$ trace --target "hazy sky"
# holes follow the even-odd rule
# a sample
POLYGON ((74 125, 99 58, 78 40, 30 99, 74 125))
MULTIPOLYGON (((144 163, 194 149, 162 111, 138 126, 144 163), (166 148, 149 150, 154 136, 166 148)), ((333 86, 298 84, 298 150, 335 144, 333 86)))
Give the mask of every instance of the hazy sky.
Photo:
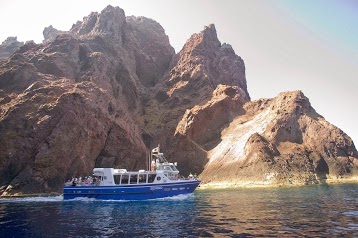
POLYGON ((358 0, 265 0, 176 0, 63 0, 59 1, 39 0, 26 1, 14 0, 0 0, 0 20, 1 24, 0 41, 4 40, 9 36, 17 36, 20 41, 34 40, 37 44, 43 40, 42 32, 45 27, 51 25, 60 30, 69 30, 72 24, 86 16, 92 11, 100 11, 109 4, 123 8, 127 15, 146 16, 159 22, 164 28, 174 48, 179 51, 191 34, 199 32, 207 25, 215 23, 219 40, 232 45, 236 53, 244 59, 249 93, 253 99, 274 97, 282 91, 302 90, 318 113, 347 133, 358 144, 358 111, 356 106, 358 102, 358 0))

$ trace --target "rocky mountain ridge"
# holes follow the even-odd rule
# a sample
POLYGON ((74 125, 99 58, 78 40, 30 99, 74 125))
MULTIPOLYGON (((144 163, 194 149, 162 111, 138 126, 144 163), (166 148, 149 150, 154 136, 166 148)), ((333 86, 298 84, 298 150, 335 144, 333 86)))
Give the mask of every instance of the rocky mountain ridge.
POLYGON ((143 17, 126 17, 124 11, 118 7, 108 6, 99 13, 95 12, 74 24, 69 31, 59 31, 50 26, 44 30, 44 40, 42 44, 27 42, 8 58, 0 62, 0 190, 3 195, 25 193, 61 192, 64 181, 74 176, 90 174, 93 167, 118 167, 130 169, 145 169, 147 151, 159 143, 169 159, 177 161, 181 172, 185 175, 190 172, 197 173, 205 184, 293 184, 316 183, 329 179, 352 178, 358 174, 358 154, 351 139, 343 132, 329 123, 312 108, 307 98, 300 91, 283 93, 275 98, 251 101, 247 88, 244 62, 228 44, 221 44, 217 36, 215 26, 210 25, 190 38, 179 53, 175 53, 163 28, 156 21, 143 17))

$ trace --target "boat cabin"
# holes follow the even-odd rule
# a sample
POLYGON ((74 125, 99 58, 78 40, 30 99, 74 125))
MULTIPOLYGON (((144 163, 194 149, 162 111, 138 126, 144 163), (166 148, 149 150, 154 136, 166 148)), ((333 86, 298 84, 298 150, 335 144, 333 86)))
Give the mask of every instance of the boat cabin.
POLYGON ((158 165, 157 170, 153 171, 147 171, 143 170, 135 171, 128 171, 125 169, 101 168, 95 168, 93 171, 93 175, 99 178, 99 185, 102 186, 127 185, 128 184, 147 184, 164 183, 179 180, 178 176, 179 172, 176 168, 174 164, 170 163, 162 164, 158 165))
MULTIPOLYGON (((139 184, 155 184, 171 182, 178 181, 183 179, 179 177, 179 172, 176 167, 177 163, 169 163, 165 158, 163 154, 159 150, 159 144, 158 147, 152 150, 147 164, 148 166, 148 171, 144 170, 132 171, 127 171, 126 169, 104 168, 93 168, 93 175, 97 178, 95 182, 91 183, 91 185, 104 186, 128 185, 139 184)), ((71 186, 76 186, 76 180, 71 186)), ((80 185, 84 185, 81 182, 80 185)))

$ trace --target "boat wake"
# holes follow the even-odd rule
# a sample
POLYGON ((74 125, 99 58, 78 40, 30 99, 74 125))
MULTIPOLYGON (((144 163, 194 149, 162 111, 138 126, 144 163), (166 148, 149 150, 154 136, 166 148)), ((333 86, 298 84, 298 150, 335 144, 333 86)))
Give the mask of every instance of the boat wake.
POLYGON ((111 201, 120 202, 128 202, 124 200, 105 200, 93 198, 82 197, 78 197, 73 199, 63 200, 66 202, 79 202, 77 201, 84 202, 113 202, 111 201))
POLYGON ((192 193, 190 194, 182 194, 170 197, 166 197, 162 198, 152 199, 152 201, 176 201, 185 200, 189 198, 195 196, 192 193))
MULTIPOLYGON (((40 203, 47 202, 64 202, 63 195, 59 195, 61 196, 50 196, 36 197, 6 198, 0 199, 0 203, 21 203, 36 202, 40 203)), ((92 198, 85 198, 81 197, 83 198, 78 198, 67 200, 65 201, 68 202, 79 202, 77 201, 86 202, 137 202, 139 201, 131 200, 104 200, 92 198)), ((143 201, 178 201, 185 200, 189 198, 195 196, 192 194, 183 194, 175 196, 145 200, 140 200, 143 201)))
POLYGON ((0 199, 0 203, 18 203, 35 202, 62 202, 63 200, 63 195, 58 195, 60 196, 52 196, 34 197, 24 197, 18 198, 20 197, 12 198, 8 198, 0 199))
POLYGON ((109 199, 103 200, 104 199, 86 198, 84 197, 65 200, 65 202, 74 202, 78 201, 87 202, 117 202, 121 203, 126 202, 141 202, 160 201, 178 201, 185 200, 189 198, 195 196, 192 194, 181 194, 176 196, 160 198, 143 200, 113 200, 109 199))

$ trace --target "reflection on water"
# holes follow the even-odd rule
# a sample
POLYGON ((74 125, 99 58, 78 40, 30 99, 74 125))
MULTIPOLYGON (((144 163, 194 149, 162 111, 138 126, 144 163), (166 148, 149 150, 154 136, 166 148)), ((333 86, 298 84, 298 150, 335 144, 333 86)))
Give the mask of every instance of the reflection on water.
POLYGON ((5 237, 147 237, 282 237, 325 237, 329 236, 338 237, 346 236, 351 237, 358 237, 358 184, 336 185, 332 186, 324 185, 294 188, 204 190, 195 192, 192 196, 137 202, 84 200, 80 201, 64 201, 60 198, 14 199, 0 200, 0 233, 5 237))
POLYGON ((205 198, 205 202, 202 202, 199 210, 203 211, 196 221, 201 225, 194 223, 192 227, 202 227, 201 224, 207 224, 201 231, 213 235, 226 232, 228 236, 233 236, 238 235, 245 236, 285 236, 289 237, 296 236, 342 236, 350 234, 358 235, 358 218, 357 214, 358 208, 358 185, 337 185, 335 186, 316 186, 297 188, 261 189, 252 189, 230 190, 211 192, 210 196, 204 196, 205 191, 201 192, 200 197, 205 198))

